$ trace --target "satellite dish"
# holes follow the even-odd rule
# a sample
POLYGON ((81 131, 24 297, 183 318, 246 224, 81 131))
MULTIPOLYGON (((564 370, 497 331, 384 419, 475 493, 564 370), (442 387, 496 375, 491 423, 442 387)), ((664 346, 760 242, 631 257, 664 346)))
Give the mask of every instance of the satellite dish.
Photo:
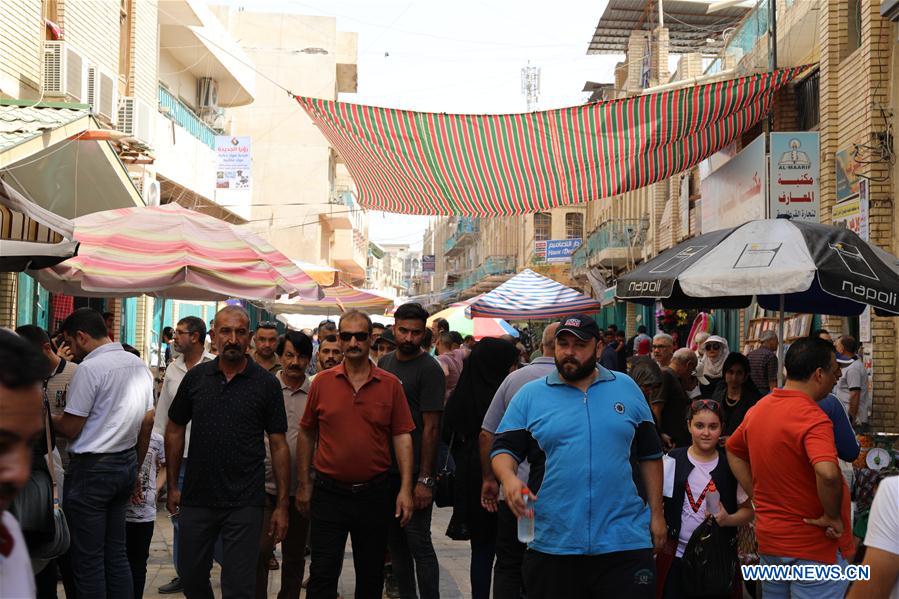
POLYGON ((880 448, 873 448, 868 451, 865 462, 866 460, 867 467, 873 470, 880 470, 889 466, 891 461, 890 453, 886 449, 880 448))

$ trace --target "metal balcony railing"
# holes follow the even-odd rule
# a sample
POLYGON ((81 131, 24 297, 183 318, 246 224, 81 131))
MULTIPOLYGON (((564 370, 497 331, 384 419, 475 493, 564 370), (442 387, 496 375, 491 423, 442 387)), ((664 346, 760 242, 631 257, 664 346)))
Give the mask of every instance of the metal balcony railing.
POLYGON ((454 233, 444 242, 444 252, 449 252, 463 241, 471 240, 479 231, 479 222, 476 218, 462 216, 464 217, 459 217, 454 233))
POLYGON ((161 85, 158 90, 159 107, 165 116, 186 130, 194 137, 214 150, 216 132, 210 127, 190 108, 161 85))
MULTIPOLYGON (((766 35, 768 26, 768 14, 769 0, 761 0, 761 2, 746 15, 736 29, 728 38, 724 48, 716 59, 706 69, 705 74, 715 74, 724 70, 725 57, 730 56, 735 57, 735 62, 739 62, 743 57, 751 52, 762 38, 766 35)), ((794 3, 788 0, 786 5, 788 9, 794 3)))
POLYGON ((609 221, 604 222, 591 233, 580 247, 573 253, 571 262, 573 271, 582 270, 586 268, 590 256, 603 250, 611 248, 620 248, 637 247, 643 244, 649 224, 647 217, 642 219, 629 219, 609 221))
POLYGON ((456 281, 450 288, 453 291, 462 291, 474 285, 486 277, 496 275, 515 272, 515 256, 492 256, 487 258, 483 264, 472 272, 456 281))

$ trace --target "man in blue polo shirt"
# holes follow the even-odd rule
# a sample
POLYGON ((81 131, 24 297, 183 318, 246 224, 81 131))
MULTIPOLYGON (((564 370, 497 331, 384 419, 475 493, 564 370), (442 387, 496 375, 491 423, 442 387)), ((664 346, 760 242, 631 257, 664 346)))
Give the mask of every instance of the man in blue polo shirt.
POLYGON ((556 333, 555 358, 556 372, 523 386, 511 402, 499 426, 491 454, 493 470, 504 487, 509 508, 518 518, 526 509, 521 493, 525 486, 516 475, 517 466, 538 444, 545 454, 545 472, 538 498, 531 492, 536 531, 523 562, 524 581, 528 598, 629 596, 650 598, 655 596, 655 571, 652 548, 661 549, 667 533, 662 507, 662 453, 651 412, 638 386, 627 376, 595 365, 599 329, 590 316, 575 315, 563 318, 556 333), (646 500, 639 495, 635 479, 641 479, 646 500), (639 464, 639 478, 633 472, 632 459, 639 464))

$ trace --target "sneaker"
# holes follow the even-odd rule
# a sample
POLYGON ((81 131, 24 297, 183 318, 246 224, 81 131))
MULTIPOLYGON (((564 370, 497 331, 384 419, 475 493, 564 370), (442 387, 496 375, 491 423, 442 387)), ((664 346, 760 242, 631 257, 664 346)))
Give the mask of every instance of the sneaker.
POLYGON ((386 572, 385 579, 385 592, 387 597, 391 599, 397 599, 401 596, 397 582, 391 570, 386 572))
POLYGON ((272 571, 280 569, 279 568, 279 563, 276 557, 274 555, 270 557, 268 564, 268 570, 272 571))
POLYGON ((179 577, 175 577, 168 583, 159 587, 157 591, 161 594, 174 594, 183 592, 183 587, 179 577))

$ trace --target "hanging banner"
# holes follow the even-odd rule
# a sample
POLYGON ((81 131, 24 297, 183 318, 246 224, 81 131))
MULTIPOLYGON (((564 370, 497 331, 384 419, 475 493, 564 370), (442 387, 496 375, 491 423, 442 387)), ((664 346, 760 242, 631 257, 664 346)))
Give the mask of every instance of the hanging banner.
POLYGON ((832 212, 832 221, 833 225, 851 230, 864 240, 868 241, 869 235, 868 194, 869 184, 867 180, 861 179, 858 186, 859 193, 849 199, 834 205, 832 212))
POLYGON ((488 216, 523 214, 610 197, 653 184, 688 169, 737 140, 768 113, 775 93, 808 67, 801 66, 729 80, 567 108, 521 114, 458 114, 412 111, 353 104, 311 97, 295 97, 322 133, 339 152, 359 190, 359 203, 370 209, 401 213, 488 216))
POLYGON ((793 219, 814 222, 819 222, 820 197, 820 161, 819 134, 815 132, 772 132, 770 136, 770 171, 769 218, 788 216, 793 219))
POLYGON ((836 194, 836 198, 837 202, 841 202, 859 194, 859 180, 858 171, 860 167, 859 163, 855 161, 849 150, 843 149, 835 152, 836 194))
POLYGON ((215 149, 217 157, 216 178, 216 190, 249 190, 251 186, 251 138, 247 136, 215 136, 215 149))
POLYGON ((545 255, 545 261, 549 263, 563 263, 571 261, 571 257, 574 252, 582 243, 582 239, 568 239, 564 240, 549 240, 546 242, 545 255))
POLYGON ((764 136, 759 136, 739 153, 701 181, 701 193, 703 197, 701 219, 701 233, 737 226, 751 220, 761 219, 765 217, 766 166, 764 136))

